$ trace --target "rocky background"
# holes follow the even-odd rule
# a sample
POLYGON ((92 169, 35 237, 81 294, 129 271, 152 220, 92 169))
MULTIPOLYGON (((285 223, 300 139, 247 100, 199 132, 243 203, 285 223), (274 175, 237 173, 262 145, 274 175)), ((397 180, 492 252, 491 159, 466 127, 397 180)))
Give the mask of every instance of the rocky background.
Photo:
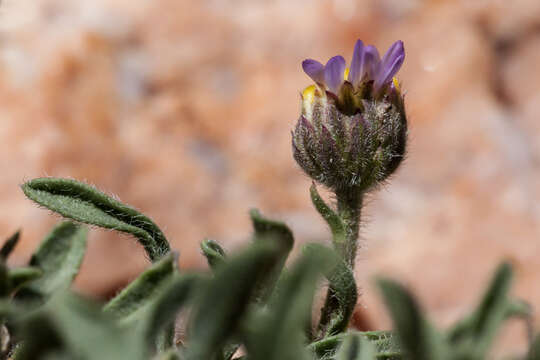
MULTIPOLYGON (((400 75, 406 94, 410 122, 410 148, 407 160, 391 183, 370 198, 365 214, 356 274, 363 290, 354 326, 373 329, 390 326, 371 282, 374 274, 385 274, 400 279, 413 289, 439 325, 447 325, 472 307, 497 263, 508 258, 516 268, 516 293, 540 309, 540 88, 540 1, 536 0, 324 0, 104 0, 82 1, 56 0, 4 0, 0 14, 0 236, 5 238, 21 227, 24 235, 14 260, 19 264, 27 262, 30 252, 58 219, 32 205, 17 187, 25 180, 46 175, 83 179, 147 213, 162 227, 180 253, 181 268, 206 267, 197 245, 205 236, 219 240, 230 250, 245 244, 251 230, 246 209, 258 206, 264 213, 288 221, 300 243, 309 240, 328 241, 328 232, 309 202, 309 182, 291 158, 290 131, 299 113, 299 92, 311 81, 301 72, 300 61, 308 56, 323 61, 338 53, 350 58, 357 37, 384 50, 397 38, 405 42, 407 56, 400 75)), ((95 229, 91 234, 88 253, 76 285, 80 290, 98 297, 109 296, 149 264, 133 239, 95 229)), ((524 329, 516 323, 507 329, 502 346, 507 352, 522 348, 524 329)))

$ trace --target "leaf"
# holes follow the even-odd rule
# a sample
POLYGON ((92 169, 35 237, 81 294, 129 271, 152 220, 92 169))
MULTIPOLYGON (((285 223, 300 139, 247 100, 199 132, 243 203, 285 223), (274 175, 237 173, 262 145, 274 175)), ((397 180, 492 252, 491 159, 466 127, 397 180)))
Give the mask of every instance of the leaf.
POLYGON ((0 249, 0 258, 6 260, 12 252, 16 246, 20 238, 20 230, 18 230, 18 231, 8 238, 0 249))
POLYGON ((63 222, 56 226, 49 235, 45 238, 31 258, 29 265, 42 271, 42 276, 20 290, 17 296, 23 296, 34 293, 48 296, 54 292, 68 288, 77 274, 83 259, 86 248, 87 229, 83 226, 77 225, 71 222, 63 222))
POLYGON ((350 334, 354 334, 362 337, 369 341, 375 348, 376 353, 375 354, 377 360, 396 360, 405 358, 401 352, 401 346, 397 340, 397 337, 390 331, 368 331, 366 332, 349 332, 327 337, 312 343, 307 347, 311 352, 319 358, 323 358, 326 359, 334 356, 335 353, 344 339, 350 334))
POLYGON ((534 339, 531 345, 525 360, 540 360, 540 334, 537 334, 534 339))
MULTIPOLYGON (((60 334, 66 347, 73 356, 70 358, 79 358, 91 360, 111 359, 126 360, 142 360, 148 358, 144 347, 137 333, 131 329, 125 329, 117 326, 113 319, 102 312, 100 306, 66 291, 55 296, 43 307, 43 312, 51 315, 57 325, 60 334)), ((29 338, 36 336, 31 334, 29 338)))
POLYGON ((420 360, 446 359, 448 355, 446 346, 440 335, 432 327, 423 316, 420 308, 415 300, 404 287, 388 279, 379 279, 378 284, 392 319, 401 343, 404 349, 411 359, 420 360))
POLYGON ((260 278, 266 270, 279 260, 279 252, 275 245, 269 244, 259 244, 251 247, 239 255, 233 257, 216 271, 214 278, 205 285, 201 290, 195 302, 196 306, 190 319, 189 334, 190 345, 187 358, 192 360, 211 359, 220 349, 234 332, 245 313, 251 297, 256 289, 260 278))
POLYGON ((294 244, 294 238, 292 232, 284 223, 268 219, 262 216, 258 210, 252 208, 250 215, 255 232, 254 239, 254 243, 270 243, 276 245, 279 253, 277 262, 272 264, 265 272, 266 274, 259 284, 256 296, 256 301, 265 301, 269 299, 279 278, 287 258, 294 244))
POLYGON ((160 288, 169 281, 177 269, 176 262, 177 255, 173 253, 170 253, 141 274, 103 307, 103 312, 114 315, 118 319, 124 322, 130 322, 139 320, 146 308, 152 304, 155 295, 159 294, 160 288))
POLYGON ((16 360, 31 360, 44 359, 51 353, 58 354, 65 346, 63 342, 62 337, 50 315, 41 313, 32 316, 27 319, 22 326, 21 335, 20 335, 25 341, 16 351, 14 358, 16 360))
POLYGON ((475 352, 476 356, 483 357, 486 353, 495 336, 496 332, 507 317, 518 310, 517 303, 509 301, 508 296, 512 279, 512 271, 511 266, 507 263, 503 263, 498 268, 491 282, 480 303, 472 314, 464 320, 460 322, 449 331, 448 338, 451 343, 465 349, 470 349, 475 352))
POLYGON ((304 346, 305 342, 304 330, 306 325, 310 323, 312 302, 319 273, 328 265, 324 254, 309 253, 302 256, 283 282, 278 296, 269 305, 269 309, 261 313, 250 323, 246 325, 248 329, 245 335, 245 342, 249 359, 256 360, 293 360, 308 359, 309 355, 304 346))
POLYGON ((225 262, 226 254, 219 244, 215 241, 210 239, 205 239, 201 244, 201 249, 203 254, 206 258, 209 265, 212 269, 216 269, 217 267, 225 262))
POLYGON ((336 248, 342 247, 346 240, 346 229, 345 225, 341 219, 332 208, 326 204, 318 192, 315 183, 313 182, 310 188, 310 193, 312 202, 316 209, 323 218, 327 223, 331 231, 333 238, 333 242, 336 248))
POLYGON ((43 274, 42 270, 36 267, 21 267, 17 268, 9 269, 8 273, 9 283, 12 291, 16 291, 20 287, 28 283, 41 277, 43 274))
POLYGON ((376 360, 376 351, 374 346, 364 337, 358 334, 352 333, 346 336, 339 349, 335 357, 335 360, 376 360))
POLYGON ((150 219, 134 209, 112 198, 93 187, 74 180, 57 178, 37 178, 22 185, 22 189, 26 196, 37 203, 65 217, 81 222, 127 233, 135 236, 144 247, 150 259, 154 262, 158 260, 170 251, 169 243, 159 228, 150 219))
POLYGON ((321 244, 310 244, 306 246, 304 251, 310 253, 324 253, 332 264, 324 274, 329 282, 329 293, 322 311, 319 327, 321 338, 337 334, 345 330, 347 327, 357 302, 357 288, 352 269, 331 249, 321 244))
POLYGON ((157 295, 152 303, 147 309, 144 315, 143 332, 142 337, 150 347, 156 342, 158 334, 169 325, 174 324, 177 314, 184 305, 192 298, 195 288, 202 280, 199 276, 192 274, 183 274, 181 275, 174 275, 172 279, 167 283, 162 291, 157 295))

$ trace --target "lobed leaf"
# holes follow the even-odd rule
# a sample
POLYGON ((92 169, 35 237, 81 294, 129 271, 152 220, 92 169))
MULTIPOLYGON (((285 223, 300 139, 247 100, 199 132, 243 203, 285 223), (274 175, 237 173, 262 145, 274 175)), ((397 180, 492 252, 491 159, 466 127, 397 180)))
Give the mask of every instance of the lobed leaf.
POLYGON ((158 260, 170 251, 169 243, 157 225, 144 215, 132 208, 88 185, 74 180, 57 178, 37 178, 22 185, 22 190, 28 198, 45 207, 65 217, 81 222, 127 233, 136 237, 145 249, 148 255, 153 262, 158 260))

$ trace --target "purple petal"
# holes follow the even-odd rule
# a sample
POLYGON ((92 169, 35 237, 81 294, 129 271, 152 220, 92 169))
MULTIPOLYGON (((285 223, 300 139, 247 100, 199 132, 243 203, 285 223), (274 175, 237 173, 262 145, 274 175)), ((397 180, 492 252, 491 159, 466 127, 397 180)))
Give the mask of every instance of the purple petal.
POLYGON ((393 76, 398 72, 400 68, 403 63, 405 55, 404 49, 402 41, 396 41, 389 49, 385 54, 381 62, 381 65, 376 77, 374 86, 376 91, 382 86, 392 80, 393 76))
POLYGON ((396 74, 402 65, 404 61, 404 54, 394 60, 393 64, 381 64, 381 69, 375 80, 374 87, 375 91, 377 91, 384 85, 390 82, 395 74, 396 74))
POLYGON ((344 73, 346 66, 345 59, 341 56, 335 56, 330 59, 325 66, 324 77, 325 82, 330 91, 337 95, 340 87, 344 80, 344 73))
POLYGON ((392 44, 383 57, 381 61, 382 64, 389 64, 394 63, 395 59, 396 59, 401 56, 405 55, 403 43, 401 40, 399 40, 392 44))
POLYGON ((348 77, 348 81, 352 83, 354 87, 359 83, 363 76, 364 66, 364 45, 361 40, 357 40, 355 45, 352 59, 349 73, 348 77))
POLYGON ((364 71, 367 75, 369 80, 374 80, 379 71, 380 63, 380 58, 379 54, 377 50, 374 46, 370 45, 364 48, 364 65, 365 69, 364 71))
POLYGON ((319 62, 315 60, 309 59, 307 59, 302 62, 302 67, 304 71, 314 82, 319 83, 324 83, 324 66, 319 62))

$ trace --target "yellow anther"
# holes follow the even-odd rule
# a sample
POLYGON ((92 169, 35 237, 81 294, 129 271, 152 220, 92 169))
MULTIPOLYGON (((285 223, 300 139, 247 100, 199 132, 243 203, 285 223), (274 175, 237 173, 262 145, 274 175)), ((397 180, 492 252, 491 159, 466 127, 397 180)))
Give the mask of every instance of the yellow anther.
POLYGON ((400 86, 398 81, 396 77, 393 77, 392 82, 393 80, 393 84, 398 93, 400 93, 400 86))
POLYGON ((345 67, 344 74, 344 80, 348 80, 348 77, 350 69, 347 67, 346 69, 345 67))
POLYGON ((303 90, 302 95, 302 99, 304 103, 311 104, 314 102, 315 94, 317 90, 317 87, 314 85, 310 85, 303 90))

